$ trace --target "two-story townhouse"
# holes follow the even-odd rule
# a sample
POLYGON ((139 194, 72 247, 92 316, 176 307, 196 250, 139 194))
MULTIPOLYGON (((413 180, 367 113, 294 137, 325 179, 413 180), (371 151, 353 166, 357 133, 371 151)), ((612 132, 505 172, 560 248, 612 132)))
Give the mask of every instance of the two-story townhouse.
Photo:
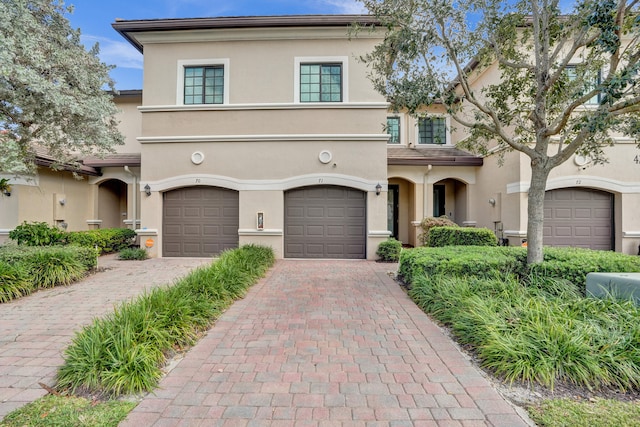
POLYGON ((368 16, 277 16, 253 17, 116 21, 112 26, 144 54, 144 84, 140 111, 141 131, 137 136, 141 155, 141 236, 158 256, 208 256, 249 241, 273 246, 278 257, 311 258, 374 258, 378 243, 388 236, 386 217, 387 164, 386 157, 387 136, 382 130, 388 106, 366 78, 366 66, 357 59, 374 47, 382 33, 364 31, 355 39, 348 32, 354 21, 366 26, 375 22, 368 16))

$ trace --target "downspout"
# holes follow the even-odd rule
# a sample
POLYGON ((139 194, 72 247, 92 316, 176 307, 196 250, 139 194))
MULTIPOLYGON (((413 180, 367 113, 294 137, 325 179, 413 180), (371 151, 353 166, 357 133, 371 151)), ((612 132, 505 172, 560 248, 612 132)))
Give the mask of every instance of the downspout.
POLYGON ((132 201, 133 207, 132 205, 133 215, 132 213, 133 219, 132 225, 134 232, 137 227, 137 217, 136 219, 137 211, 137 193, 138 195, 137 186, 137 176, 130 170, 128 166, 125 165, 124 168, 125 172, 126 172, 133 177, 133 194, 132 201))

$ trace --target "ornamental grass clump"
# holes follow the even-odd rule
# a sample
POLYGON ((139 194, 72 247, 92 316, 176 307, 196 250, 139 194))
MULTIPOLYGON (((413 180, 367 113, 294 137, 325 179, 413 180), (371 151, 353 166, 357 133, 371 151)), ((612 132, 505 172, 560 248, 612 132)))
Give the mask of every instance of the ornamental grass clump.
POLYGON ((32 282, 28 277, 27 273, 23 266, 16 264, 10 264, 0 260, 0 303, 4 303, 31 293, 34 287, 32 282))
MULTIPOLYGON (((581 386, 591 389, 614 388, 624 391, 632 389, 640 391, 640 309, 630 301, 585 298, 580 286, 568 280, 547 275, 541 270, 524 277, 508 270, 479 267, 480 275, 459 274, 463 269, 453 269, 451 273, 435 268, 425 268, 422 273, 413 274, 410 296, 424 310, 449 327, 458 341, 472 349, 483 366, 508 382, 518 382, 543 385, 552 389, 559 382, 581 386)), ((417 270, 416 266, 405 270, 409 273, 417 270)), ((628 261, 624 255, 618 266, 628 261)), ((635 268, 632 262, 627 268, 635 268)))
POLYGON ((57 374, 57 389, 75 393, 79 390, 110 395, 134 394, 153 390, 162 376, 161 368, 172 353, 194 344, 201 335, 234 300, 245 295, 249 287, 253 284, 273 265, 274 257, 272 249, 258 246, 245 246, 221 254, 220 259, 209 266, 196 269, 169 287, 156 288, 140 296, 136 300, 119 305, 111 315, 95 321, 76 335, 72 343, 65 352, 65 362, 57 374))

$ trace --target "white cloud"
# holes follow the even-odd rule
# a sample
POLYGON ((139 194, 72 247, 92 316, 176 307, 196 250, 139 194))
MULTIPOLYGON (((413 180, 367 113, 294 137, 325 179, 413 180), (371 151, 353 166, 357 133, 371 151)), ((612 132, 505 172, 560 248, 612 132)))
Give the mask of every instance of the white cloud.
POLYGON ((119 68, 143 69, 143 58, 142 54, 126 41, 118 41, 103 37, 87 35, 81 35, 82 42, 89 47, 93 46, 98 41, 100 49, 99 57, 101 61, 109 65, 114 65, 119 68))
POLYGON ((367 13, 367 9, 365 8, 363 4, 356 0, 321 0, 320 2, 330 8, 341 14, 363 14, 367 13))

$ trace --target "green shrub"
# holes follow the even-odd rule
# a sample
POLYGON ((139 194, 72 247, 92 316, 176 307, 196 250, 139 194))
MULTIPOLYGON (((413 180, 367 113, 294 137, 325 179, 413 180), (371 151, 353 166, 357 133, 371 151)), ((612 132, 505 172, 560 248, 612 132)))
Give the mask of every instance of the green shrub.
POLYGON ((33 285, 22 265, 18 264, 10 264, 4 261, 0 261, 0 303, 8 302, 8 301, 19 298, 30 293, 33 289, 33 285))
POLYGON ((109 228, 103 229, 71 232, 67 233, 66 239, 68 243, 86 247, 97 247, 101 253, 108 253, 117 252, 131 246, 136 236, 135 231, 127 228, 109 228))
POLYGON ((427 217, 422 220, 420 224, 420 229, 423 231, 417 236, 422 246, 426 246, 429 239, 429 233, 432 227, 450 226, 453 227, 458 226, 445 215, 439 217, 427 217))
POLYGON ((497 239, 494 233, 490 230, 486 228, 462 227, 454 226, 456 227, 449 226, 445 227, 432 227, 429 234, 427 246, 432 247, 455 246, 497 246, 497 239))
POLYGON ((144 260, 148 259, 148 254, 146 250, 142 248, 127 248, 120 250, 119 254, 118 259, 123 260, 144 260))
POLYGON ((109 316, 97 320, 77 334, 65 352, 65 362, 58 372, 56 385, 59 389, 72 391, 83 390, 114 395, 137 393, 152 390, 158 383, 165 358, 172 350, 193 344, 204 329, 208 327, 233 300, 244 295, 248 287, 255 283, 274 263, 273 249, 251 245, 222 253, 219 260, 210 266, 198 268, 169 288, 157 288, 131 302, 122 304, 109 316))
POLYGON ((529 267, 529 276, 538 276, 560 278, 566 280, 581 288, 584 295, 586 280, 586 275, 590 272, 640 272, 640 257, 608 251, 599 251, 577 248, 545 248, 543 262, 529 267))
POLYGON ((57 228, 50 226, 44 222, 37 222, 27 223, 26 221, 9 232, 9 237, 20 245, 35 246, 49 246, 63 243, 65 233, 57 228))
POLYGON ((560 381, 590 388, 614 387, 624 390, 640 387, 640 353, 636 346, 640 333, 640 309, 628 301, 602 300, 583 298, 569 293, 558 297, 541 289, 523 286, 517 277, 497 273, 495 277, 458 277, 442 274, 416 279, 409 294, 421 308, 448 326, 460 342, 474 349, 482 366, 510 382, 539 383, 552 388, 560 381))
POLYGON ((402 250, 402 243, 394 238, 390 238, 382 243, 378 246, 376 253, 382 261, 389 262, 398 262, 401 250, 402 250))
POLYGON ((35 288, 46 288, 59 285, 67 285, 83 277, 86 272, 96 266, 96 253, 94 249, 69 246, 36 247, 24 246, 7 246, 0 248, 0 260, 12 265, 20 266, 26 273, 35 288))
POLYGON ((524 257, 526 261, 526 252, 525 248, 507 247, 454 246, 438 248, 425 247, 403 250, 400 256, 399 275, 401 279, 407 283, 411 283, 418 277, 425 275, 446 274, 464 276, 482 276, 491 275, 496 271, 501 271, 507 273, 512 273, 522 276, 526 270, 520 253, 524 251, 524 257))
POLYGON ((640 309, 630 301, 602 300, 583 297, 585 274, 590 271, 640 271, 640 261, 637 257, 617 253, 568 248, 545 248, 545 262, 530 268, 526 267, 526 249, 503 247, 470 247, 455 246, 440 248, 421 248, 403 251, 400 258, 399 274, 411 284, 410 296, 421 308, 448 326, 459 341, 473 350, 483 366, 506 380, 541 384, 553 388, 557 382, 566 382, 593 389, 614 387, 623 391, 640 388, 640 352, 637 345, 640 340, 640 309))

